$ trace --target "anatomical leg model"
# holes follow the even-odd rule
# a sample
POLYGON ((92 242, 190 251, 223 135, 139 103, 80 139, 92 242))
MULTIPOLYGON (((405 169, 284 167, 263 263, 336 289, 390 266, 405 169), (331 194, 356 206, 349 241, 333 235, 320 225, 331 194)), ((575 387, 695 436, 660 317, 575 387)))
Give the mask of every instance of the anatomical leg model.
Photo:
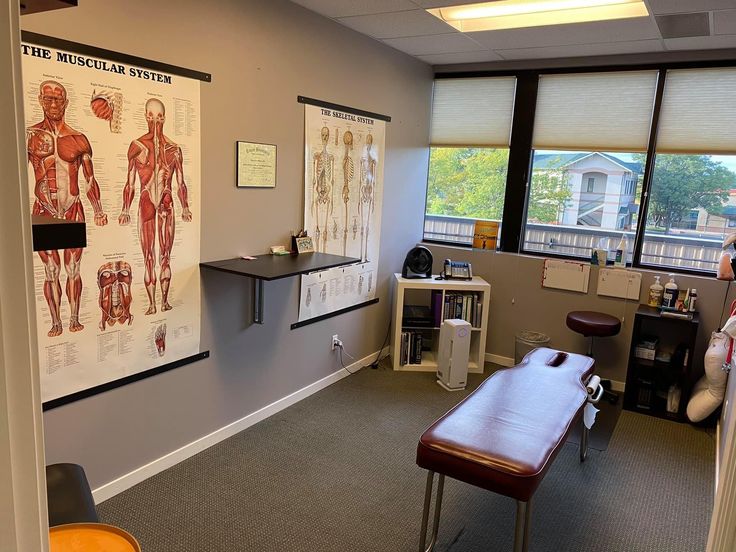
MULTIPOLYGON (((85 220, 83 207, 80 198, 79 173, 81 168, 85 187, 84 191, 93 209, 95 225, 102 226, 107 224, 107 217, 102 208, 99 186, 94 175, 91 146, 86 136, 67 125, 64 118, 68 102, 66 87, 55 81, 45 81, 40 84, 38 99, 43 111, 44 120, 27 129, 27 152, 33 175, 35 200, 32 214, 65 220, 81 222, 85 220)), ((44 293, 53 323, 47 335, 51 338, 62 334, 60 269, 62 260, 57 249, 38 252, 45 269, 44 293)), ((83 325, 78 321, 82 286, 80 267, 82 248, 64 249, 63 260, 67 277, 66 284, 66 293, 70 309, 69 330, 73 332, 83 330, 83 325)))
POLYGON ((175 175, 178 185, 177 194, 182 207, 182 221, 189 222, 193 219, 188 204, 188 194, 183 172, 183 157, 181 148, 164 134, 165 110, 163 103, 157 99, 149 99, 145 106, 145 115, 149 132, 134 141, 129 145, 127 178, 123 193, 123 205, 118 224, 125 225, 130 223, 130 207, 134 197, 136 176, 140 179, 141 187, 138 214, 138 233, 144 259, 145 270, 144 281, 149 301, 147 316, 156 312, 156 271, 155 246, 158 238, 158 260, 162 296, 161 311, 171 310, 168 298, 171 276, 170 261, 175 232, 175 216, 172 192, 172 181, 175 175))
POLYGON ((342 190, 342 198, 345 210, 344 219, 343 246, 343 255, 347 255, 348 221, 349 213, 350 185, 353 181, 355 169, 354 168, 354 162, 351 156, 351 152, 353 148, 353 135, 351 131, 347 131, 343 134, 343 138, 345 149, 342 164, 344 182, 342 190))
POLYGON ((132 280, 132 269, 126 261, 116 261, 104 264, 98 269, 99 305, 102 312, 102 316, 99 326, 102 331, 106 330, 106 325, 122 324, 127 321, 129 326, 134 318, 130 312, 130 307, 132 300, 131 288, 132 280))
POLYGON ((334 156, 328 152, 327 147, 329 139, 329 127, 322 127, 321 132, 322 150, 313 155, 313 191, 312 212, 316 219, 315 241, 318 251, 325 252, 328 238, 328 232, 327 225, 333 209, 334 169, 334 156))
POLYGON ((372 146, 373 142, 372 134, 368 134, 366 138, 366 149, 364 154, 361 159, 360 184, 360 194, 358 208, 361 221, 361 261, 368 261, 368 252, 367 254, 369 240, 370 222, 374 208, 375 196, 375 182, 377 163, 376 153, 372 146))
POLYGON ((704 360, 705 374, 694 386, 687 408, 687 417, 694 422, 702 421, 720 405, 724 398, 727 382, 728 374, 723 368, 727 360, 730 342, 730 336, 723 332, 713 332, 704 360))
POLYGON ((165 323, 158 326, 155 332, 154 339, 158 354, 161 358, 165 353, 166 343, 166 334, 167 328, 165 323))

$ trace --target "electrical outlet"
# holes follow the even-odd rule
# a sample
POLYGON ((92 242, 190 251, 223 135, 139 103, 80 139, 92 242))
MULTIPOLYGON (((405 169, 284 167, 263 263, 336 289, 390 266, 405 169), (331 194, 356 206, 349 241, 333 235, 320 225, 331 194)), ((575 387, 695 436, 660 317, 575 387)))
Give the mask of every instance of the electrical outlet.
POLYGON ((342 344, 338 336, 338 334, 336 334, 332 336, 331 345, 331 350, 333 351, 342 344))

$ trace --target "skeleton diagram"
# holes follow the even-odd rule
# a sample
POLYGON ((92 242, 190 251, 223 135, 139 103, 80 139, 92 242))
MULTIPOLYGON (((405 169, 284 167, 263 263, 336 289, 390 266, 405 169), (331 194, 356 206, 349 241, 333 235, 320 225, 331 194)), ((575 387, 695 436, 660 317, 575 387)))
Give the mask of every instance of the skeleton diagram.
POLYGON ((370 132, 366 138, 366 147, 364 155, 361 157, 360 174, 360 194, 358 208, 361 221, 361 261, 368 261, 368 249, 370 225, 370 221, 373 213, 375 200, 375 180, 377 164, 377 158, 375 150, 372 148, 373 138, 370 132))
POLYGON ((345 147, 344 155, 342 165, 344 182, 342 190, 342 198, 345 208, 343 240, 343 255, 347 254, 348 221, 349 213, 350 185, 354 177, 354 162, 350 154, 353 148, 353 136, 351 131, 346 131, 343 135, 343 139, 345 147))
MULTIPOLYGON (((32 214, 72 221, 84 221, 84 210, 80 199, 79 172, 81 167, 85 185, 85 193, 93 208, 95 225, 102 226, 107 224, 107 216, 103 211, 100 196, 100 189, 94 175, 91 146, 85 135, 67 125, 64 118, 68 103, 67 92, 64 86, 55 81, 43 81, 40 86, 38 99, 44 114, 44 120, 27 129, 27 155, 33 171, 35 200, 32 214)), ((47 336, 54 337, 62 334, 60 272, 61 260, 58 249, 38 252, 45 269, 44 294, 53 322, 47 336)), ((82 248, 64 249, 63 255, 66 274, 66 293, 70 308, 69 330, 73 332, 82 330, 84 326, 79 321, 79 311, 82 286, 80 271, 82 248)))
POLYGON ((129 310, 132 300, 131 290, 132 280, 132 269, 126 261, 116 261, 104 264, 98 270, 98 286, 100 290, 99 305, 102 312, 102 316, 99 326, 102 331, 106 330, 106 325, 112 326, 116 323, 122 324, 127 321, 128 325, 132 324, 133 317, 129 310))
POLYGON ((145 103, 145 115, 149 132, 130 143, 128 154, 128 166, 127 177, 123 192, 123 206, 118 223, 127 226, 130 222, 129 210, 135 194, 135 181, 137 175, 141 184, 141 194, 138 211, 138 232, 145 265, 144 282, 150 304, 145 314, 156 314, 156 291, 155 248, 157 235, 159 252, 158 258, 161 289, 161 311, 167 311, 172 308, 168 301, 171 273, 170 260, 175 231, 174 201, 172 195, 172 180, 175 175, 178 186, 177 194, 182 208, 181 214, 183 222, 190 222, 192 218, 183 171, 183 157, 181 148, 164 134, 165 108, 160 100, 153 98, 145 103))
POLYGON ((328 152, 327 147, 329 139, 329 130, 326 126, 321 129, 322 150, 313 155, 313 184, 314 198, 312 204, 312 211, 317 223, 315 234, 316 243, 318 251, 325 252, 328 238, 327 224, 333 210, 334 168, 334 156, 328 152), (323 243, 320 247, 320 238, 323 243))

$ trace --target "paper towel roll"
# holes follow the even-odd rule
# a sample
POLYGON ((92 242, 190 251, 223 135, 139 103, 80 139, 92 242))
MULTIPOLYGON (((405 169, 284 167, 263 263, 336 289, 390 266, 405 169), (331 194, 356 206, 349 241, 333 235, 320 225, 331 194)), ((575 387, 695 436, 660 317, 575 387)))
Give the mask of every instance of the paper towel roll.
POLYGON ((600 377, 596 375, 593 375, 590 379, 586 387, 587 387, 587 392, 589 395, 593 395, 597 390, 599 385, 600 385, 600 377))

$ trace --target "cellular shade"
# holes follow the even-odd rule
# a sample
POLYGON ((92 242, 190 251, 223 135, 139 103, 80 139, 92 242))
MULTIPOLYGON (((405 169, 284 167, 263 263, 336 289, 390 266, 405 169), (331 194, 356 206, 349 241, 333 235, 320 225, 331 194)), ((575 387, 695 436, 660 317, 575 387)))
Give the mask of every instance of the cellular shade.
POLYGON ((434 82, 430 143, 434 146, 470 146, 509 147, 515 88, 515 77, 493 77, 493 78, 439 79, 434 82))
POLYGON ((667 72, 662 107, 658 129, 657 148, 658 153, 713 153, 732 154, 736 153, 736 69, 732 68, 673 70, 667 72))
POLYGON ((657 71, 632 71, 628 72, 617 72, 547 75, 540 76, 533 138, 534 149, 592 151, 615 151, 638 152, 646 151, 656 89, 657 71))

